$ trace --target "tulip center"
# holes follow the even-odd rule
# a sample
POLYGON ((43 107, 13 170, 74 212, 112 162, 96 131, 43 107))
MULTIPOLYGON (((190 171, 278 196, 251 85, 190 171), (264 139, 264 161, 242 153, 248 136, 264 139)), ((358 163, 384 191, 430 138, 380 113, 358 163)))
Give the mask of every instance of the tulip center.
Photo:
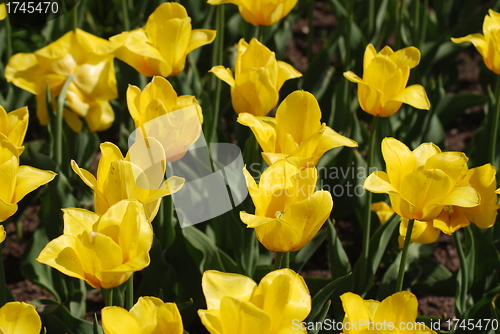
POLYGON ((275 218, 281 219, 282 217, 283 219, 284 213, 280 211, 276 211, 275 216, 275 218))
POLYGON ((446 205, 445 207, 444 205, 444 210, 450 213, 450 214, 454 213, 453 206, 451 205, 446 205))

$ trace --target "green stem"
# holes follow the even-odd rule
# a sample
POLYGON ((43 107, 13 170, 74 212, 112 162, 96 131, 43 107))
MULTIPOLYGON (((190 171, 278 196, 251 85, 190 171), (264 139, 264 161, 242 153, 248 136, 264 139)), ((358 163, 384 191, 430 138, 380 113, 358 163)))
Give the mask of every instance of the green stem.
MULTIPOLYGON (((369 254, 370 239, 371 221, 371 211, 372 193, 367 190, 366 195, 364 220, 365 219, 363 240, 362 251, 362 255, 365 260, 365 262, 368 266, 368 261, 367 261, 369 254)), ((370 137, 369 136, 367 163, 367 172, 369 172, 372 165, 373 165, 376 133, 379 117, 375 116, 372 121, 370 137)))
POLYGON ((131 276, 128 280, 126 284, 126 297, 125 306, 127 310, 130 310, 132 307, 134 303, 134 275, 133 272, 131 276))
POLYGON ((8 287, 6 283, 4 264, 2 253, 4 243, 0 244, 0 257, 1 255, 0 264, 0 307, 4 305, 7 301, 7 291, 8 287))
POLYGON ((371 32, 375 32, 375 1, 373 0, 369 0, 369 25, 368 25, 370 33, 371 32))
POLYGON ((129 31, 131 29, 130 26, 130 22, 129 17, 127 0, 122 0, 121 3, 122 3, 122 7, 124 24, 125 31, 129 31))
POLYGON ((458 230, 453 235, 460 262, 460 267, 462 283, 460 289, 461 287, 461 294, 459 302, 461 306, 461 310, 465 312, 466 299, 468 287, 468 281, 467 266, 464 252, 458 230))
POLYGON ((346 45, 345 50, 346 48, 344 63, 344 67, 346 71, 351 69, 350 68, 351 61, 350 59, 351 47, 350 43, 351 39, 351 29, 353 20, 354 12, 354 1, 356 0, 348 0, 348 18, 347 16, 348 23, 346 29, 346 36, 345 41, 346 45))
POLYGON ((257 28, 257 37, 256 35, 257 40, 261 42, 263 44, 265 44, 264 39, 264 27, 260 25, 257 28))
POLYGON ((401 292, 403 287, 404 273, 405 273, 407 256, 410 242, 413 228, 414 224, 414 220, 412 218, 408 223, 403 250, 401 257, 400 265, 397 280, 396 287, 396 291, 394 292, 401 292))
POLYGON ((78 27, 78 2, 77 2, 72 11, 72 22, 73 30, 75 33, 78 27))
POLYGON ((283 268, 288 268, 289 266, 289 253, 287 252, 276 252, 274 266, 273 265, 273 270, 277 270, 283 268))
POLYGON ((7 16, 5 19, 6 37, 6 65, 10 59, 12 55, 12 29, 10 23, 10 21, 8 15, 7 16))
MULTIPOLYGON (((216 24, 217 34, 215 47, 213 55, 213 66, 222 65, 223 62, 224 44, 225 15, 224 6, 216 6, 216 24)), ((221 93, 221 80, 214 78, 215 82, 215 95, 213 108, 213 112, 212 127, 210 130, 209 143, 216 141, 218 122, 220 105, 221 93)))
POLYGON ((500 75, 497 75, 496 89, 495 92, 496 106, 491 129, 490 140, 489 162, 493 164, 496 168, 495 160, 496 154, 496 146, 498 131, 498 127, 500 120, 500 75))
POLYGON ((55 130, 55 143, 54 147, 55 149, 54 160, 58 169, 60 169, 62 162, 62 147, 63 117, 64 101, 65 103, 67 91, 71 82, 73 78, 73 75, 69 75, 63 85, 60 93, 57 100, 57 113, 56 111, 57 122, 55 130))
POLYGON ((395 49, 398 50, 401 48, 402 38, 403 21, 404 11, 404 0, 401 0, 397 3, 399 3, 399 12, 397 16, 396 39, 395 45, 395 49))
POLYGON ((308 15, 308 26, 307 47, 307 51, 308 61, 312 61, 313 53, 314 31, 314 16, 315 0, 309 0, 308 15))
POLYGON ((113 306, 113 288, 108 289, 102 288, 102 291, 104 295, 104 299, 105 307, 112 306, 113 306))

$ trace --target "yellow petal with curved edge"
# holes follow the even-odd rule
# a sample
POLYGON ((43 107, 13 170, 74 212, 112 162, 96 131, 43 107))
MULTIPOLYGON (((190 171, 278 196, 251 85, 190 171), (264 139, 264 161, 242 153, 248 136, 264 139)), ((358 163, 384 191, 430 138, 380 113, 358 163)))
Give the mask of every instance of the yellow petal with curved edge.
POLYGON ((243 171, 244 176, 245 178, 248 191, 256 208, 260 209, 261 210, 265 207, 267 203, 266 196, 260 196, 263 195, 260 190, 251 174, 248 172, 245 164, 243 171))
MULTIPOLYGON (((441 231, 433 226, 433 221, 421 221, 415 220, 414 223, 413 230, 412 228, 411 242, 422 244, 427 244, 435 242, 438 238, 441 231)), ((402 249, 404 245, 405 238, 409 221, 404 217, 400 225, 399 231, 400 235, 398 240, 399 242, 399 248, 402 249)))
POLYGON ((229 86, 234 87, 235 85, 235 80, 232 73, 231 69, 227 68, 225 68, 222 66, 215 66, 208 72, 212 72, 218 78, 227 83, 229 86))
POLYGON ((414 171, 414 169, 416 158, 412 151, 403 143, 396 139, 392 138, 384 138, 382 142, 382 153, 386 164, 387 174, 390 180, 391 185, 397 190, 400 190, 400 186, 403 179, 409 174, 414 171))
POLYGON ((299 144, 308 138, 319 130, 321 126, 320 120, 321 118, 321 111, 318 103, 316 99, 311 93, 303 91, 295 91, 286 97, 277 109, 276 115, 277 149, 284 149, 285 140, 286 134, 291 134, 295 143, 299 144))
POLYGON ((84 280, 86 280, 86 275, 80 258, 81 254, 77 253, 76 247, 75 245, 76 241, 75 237, 67 235, 61 235, 61 236, 49 242, 40 253, 36 260, 39 262, 47 265, 58 270, 66 275, 84 280))
POLYGON ((93 190, 97 190, 97 181, 93 175, 89 172, 86 170, 79 167, 77 163, 73 160, 71 160, 71 166, 74 172, 80 177, 83 182, 93 190))
POLYGON ((363 332, 364 329, 368 328, 368 324, 370 319, 369 313, 363 300, 359 295, 349 292, 348 292, 341 295, 340 297, 345 314, 344 323, 349 322, 349 324, 357 324, 357 326, 350 326, 349 334, 357 334, 363 332))
POLYGON ((184 332, 183 324, 181 316, 177 306, 175 303, 165 303, 160 305, 158 309, 157 318, 158 324, 157 328, 159 333, 183 334, 184 332))
POLYGON ((427 160, 424 166, 425 169, 439 169, 446 173, 454 182, 462 178, 465 174, 468 158, 464 153, 460 152, 445 152, 443 153, 436 154, 430 157, 427 160))
POLYGON ((218 309, 214 310, 205 310, 199 309, 197 313, 202 323, 209 332, 209 333, 214 334, 223 334, 223 331, 219 313, 220 313, 218 309))
POLYGON ((257 116, 263 116, 267 114, 276 106, 279 97, 278 92, 271 80, 269 71, 265 68, 260 67, 256 69, 249 69, 237 75, 235 81, 236 85, 231 91, 232 102, 234 110, 238 113, 247 112, 257 116))
MULTIPOLYGON (((266 224, 254 228, 258 239, 266 249, 278 252, 286 252, 296 248, 300 244, 301 236, 295 228, 287 221, 283 219, 274 219, 266 224)), ((265 218, 254 216, 254 219, 268 219, 265 218)))
POLYGON ((405 103, 419 109, 430 110, 430 103, 424 88, 420 85, 413 85, 407 87, 401 92, 391 99, 392 101, 396 101, 400 102, 405 103))
POLYGON ((204 45, 205 45, 209 44, 213 42, 216 36, 216 31, 214 30, 202 29, 194 29, 196 30, 192 30, 191 35, 188 46, 186 50, 186 55, 193 51, 194 50, 204 45))
POLYGON ((5 229, 3 225, 0 225, 0 243, 4 241, 6 238, 6 233, 5 229))
POLYGON ((398 292, 384 299, 379 305, 375 313, 374 322, 382 324, 385 323, 393 323, 397 329, 401 328, 402 330, 407 329, 404 326, 410 323, 414 323, 418 314, 418 302, 416 297, 410 292, 405 291, 401 292, 398 292))
POLYGON ((318 144, 316 151, 317 154, 321 154, 321 156, 326 152, 331 149, 343 146, 350 147, 358 147, 358 143, 355 141, 338 133, 332 129, 330 127, 326 126, 318 144))
POLYGON ((268 314, 251 303, 239 300, 229 297, 225 297, 221 300, 220 313, 220 320, 223 333, 253 334, 258 333, 267 334, 271 334, 271 326, 272 320, 268 314))
POLYGON ((467 217, 459 207, 445 207, 437 217, 433 220, 433 226, 441 231, 446 234, 450 235, 459 229, 471 225, 467 217))
MULTIPOLYGON (((367 68, 372 60, 376 57, 377 53, 373 45, 370 42, 365 49, 363 61, 363 71, 366 72, 367 68)), ((355 73, 349 72, 353 74, 355 73)))
POLYGON ((47 171, 38 169, 28 166, 21 166, 18 168, 17 175, 16 187, 14 195, 13 201, 17 203, 27 194, 31 192, 54 179, 57 174, 51 171, 47 171))
POLYGON ((106 334, 135 334, 142 333, 141 329, 137 320, 126 310, 120 307, 113 306, 111 307, 106 307, 102 309, 102 326, 106 334))
POLYGON ((392 215, 396 212, 385 202, 375 202, 377 203, 372 203, 370 209, 376 213, 379 219, 381 224, 383 224, 392 217, 392 215))
POLYGON ((311 311, 311 297, 306 284, 303 278, 292 270, 288 268, 272 271, 263 278, 252 296, 252 303, 267 313, 272 318, 272 333, 292 333, 296 331, 291 328, 293 320, 303 321, 311 311))
POLYGON ((452 189, 452 191, 442 200, 442 204, 447 205, 454 205, 462 207, 475 207, 481 203, 481 199, 479 194, 473 187, 469 186, 457 186, 452 189))
POLYGON ((16 203, 18 202, 13 200, 16 188, 16 181, 18 169, 18 164, 17 151, 15 147, 6 139, 2 142, 0 137, 0 144, 4 147, 0 147, 0 183, 3 187, 0 187, 0 199, 6 203, 16 203))
POLYGON ((7 14, 6 7, 4 3, 0 4, 0 20, 4 20, 6 18, 7 14))
POLYGON ((264 152, 274 152, 275 148, 276 134, 275 119, 268 117, 257 117, 251 114, 247 113, 240 113, 237 118, 237 122, 243 125, 250 127, 253 133, 259 144, 264 152))
POLYGON ((376 56, 370 63, 366 70, 363 74, 363 81, 367 84, 371 86, 375 87, 389 96, 393 96, 393 90, 399 88, 399 84, 397 85, 388 85, 392 78, 398 73, 398 69, 395 63, 388 59, 384 57, 376 56))
MULTIPOLYGON (((157 316, 159 307, 164 304, 162 300, 158 298, 154 297, 140 297, 136 304, 130 309, 130 313, 137 321, 141 328, 141 333, 156 333, 155 329, 158 327, 157 316)), ((167 331, 163 331, 166 333, 167 331)))
POLYGON ((415 211, 403 214, 404 218, 426 221, 434 219, 441 211, 444 206, 450 202, 446 200, 454 186, 451 179, 442 171, 437 168, 432 170, 424 170, 415 172, 408 175, 402 180, 400 190, 401 197, 415 206, 415 211))
POLYGON ((19 53, 12 56, 9 60, 5 70, 5 77, 8 81, 21 88, 28 91, 34 95, 43 94, 45 86, 45 81, 43 81, 44 75, 47 73, 38 66, 38 60, 34 53, 19 53))
POLYGON ((221 300, 225 297, 231 297, 243 301, 249 301, 257 285, 251 278, 238 274, 226 273, 213 270, 206 270, 202 277, 202 288, 206 301, 208 310, 216 309, 220 309, 221 305, 220 306, 221 300))
POLYGON ((0 222, 3 222, 16 213, 16 212, 18 208, 17 204, 13 203, 7 203, 3 200, 0 197, 0 222))
POLYGON ((32 305, 22 302, 8 302, 0 310, 0 328, 5 333, 39 334, 42 326, 40 317, 35 309, 32 305))
MULTIPOLYGON (((160 76, 154 76, 151 82, 146 85, 142 92, 140 96, 140 101, 141 111, 147 110, 149 106, 153 101, 158 100, 162 102, 166 109, 170 109, 173 108, 177 99, 177 94, 172 86, 169 81, 164 78, 160 76)), ((152 118, 145 117, 144 123, 151 120, 152 118)))
POLYGON ((385 172, 379 171, 375 171, 367 177, 364 183, 363 187, 368 190, 375 193, 386 193, 400 196, 398 192, 390 182, 389 177, 385 172))
POLYGON ((488 56, 487 55, 487 45, 484 36, 481 34, 476 34, 470 34, 464 37, 458 38, 451 38, 451 42, 458 43, 469 42, 473 44, 481 55, 484 57, 488 56))
POLYGON ((421 55, 419 50, 415 47, 411 46, 397 51, 390 56, 390 60, 391 60, 400 68, 407 66, 411 69, 415 67, 419 64, 421 55))
POLYGON ((302 77, 302 74, 291 65, 285 62, 281 61, 277 61, 278 73, 276 86, 277 90, 280 90, 283 85, 285 81, 296 78, 302 77))
POLYGON ((424 143, 420 145, 413 151, 413 152, 416 158, 415 170, 419 170, 419 169, 423 168, 428 159, 437 154, 442 153, 441 149, 436 145, 433 143, 424 143))
POLYGON ((136 124, 136 127, 140 127, 141 123, 137 124, 139 123, 137 122, 141 120, 140 115, 140 101, 141 91, 138 86, 131 85, 129 84, 126 94, 127 104, 128 109, 131 116, 134 120, 136 124))
POLYGON ((66 209, 62 209, 63 213, 64 227, 63 231, 64 235, 68 235, 76 237, 82 233, 86 230, 91 231, 92 227, 99 219, 100 215, 90 211, 82 209, 76 208, 68 208, 66 209))
POLYGON ((124 158, 121 152, 118 147, 114 144, 110 142, 105 142, 100 145, 100 149, 102 154, 99 162, 97 172, 98 188, 102 191, 102 183, 108 176, 110 171, 111 163, 118 160, 123 160, 124 158))
MULTIPOLYGON (((5 134, 12 143, 19 148, 22 146, 27 129, 28 125, 29 115, 27 107, 23 107, 9 113, 5 113, 5 119, 2 119, 2 122, 6 121, 5 126, 8 126, 8 130, 4 132, 3 127, 1 132, 5 134)), ((4 113, 6 111, 2 108, 1 108, 4 113)))

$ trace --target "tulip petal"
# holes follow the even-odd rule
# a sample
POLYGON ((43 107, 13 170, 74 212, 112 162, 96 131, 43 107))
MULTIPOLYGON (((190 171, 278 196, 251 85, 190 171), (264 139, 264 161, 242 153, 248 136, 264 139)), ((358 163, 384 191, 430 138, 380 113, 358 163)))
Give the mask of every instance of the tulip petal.
POLYGON ((425 169, 439 169, 446 173, 452 180, 457 180, 463 177, 467 168, 467 164, 468 158, 464 153, 460 152, 445 152, 443 153, 436 154, 428 158, 424 166, 425 169))
POLYGON ((450 235, 458 230, 463 227, 469 226, 470 223, 467 217, 461 209, 457 207, 445 207, 437 217, 433 220, 433 224, 434 228, 438 229, 444 233, 450 235))
POLYGON ((223 297, 231 297, 243 301, 249 301, 257 285, 252 279, 242 275, 236 274, 219 272, 214 270, 208 270, 204 272, 202 279, 202 287, 206 300, 208 310, 220 309, 221 305, 220 304, 223 297))
POLYGON ((202 323, 211 334, 223 334, 222 324, 221 323, 219 313, 220 313, 218 309, 210 310, 205 310, 199 309, 198 314, 200 318, 202 323))
POLYGON ((302 74, 291 65, 285 62, 281 61, 277 61, 278 70, 278 74, 276 87, 278 91, 280 90, 283 85, 285 81, 296 78, 302 77, 302 74))
POLYGON ((270 73, 266 68, 261 67, 254 69, 250 69, 240 73, 235 80, 235 86, 231 91, 232 102, 234 110, 238 113, 247 112, 257 116, 263 116, 267 114, 276 106, 279 97, 278 92, 271 80, 270 73))
POLYGON ((157 320, 158 324, 157 328, 159 333, 183 334, 184 330, 181 316, 177 306, 175 303, 164 303, 158 307, 157 320))
POLYGON ((446 197, 442 202, 443 205, 454 205, 462 207, 474 207, 480 204, 481 200, 480 196, 476 190, 470 186, 456 186, 446 197))
POLYGON ((39 67, 36 55, 31 53, 18 53, 11 57, 5 69, 5 77, 8 82, 12 82, 16 86, 28 91, 35 95, 44 94, 45 82, 44 80, 46 72, 39 67))
MULTIPOLYGON (((365 49, 363 63, 363 71, 366 72, 367 68, 372 60, 376 57, 377 53, 376 50, 372 44, 370 42, 365 49)), ((354 73, 349 71, 351 73, 348 75, 355 75, 354 73)), ((352 80, 348 78, 351 82, 352 80)))
MULTIPOLYGON (((379 305, 375 313, 374 322, 382 324, 385 323, 393 323, 398 330, 400 326, 412 323, 414 323, 418 314, 418 302, 416 297, 410 292, 405 291, 401 292, 398 292, 384 299, 379 305)), ((407 329, 402 327, 401 329, 407 329)))
POLYGON ((0 310, 0 329, 4 333, 39 334, 42 326, 40 317, 33 306, 29 304, 20 302, 8 302, 0 310))
POLYGON ((102 324, 104 331, 108 334, 133 334, 142 333, 141 329, 137 320, 126 310, 120 307, 112 306, 114 307, 106 307, 102 309, 102 324))
POLYGON ((382 142, 382 153, 386 164, 387 174, 393 187, 398 190, 400 189, 400 185, 403 179, 414 170, 416 159, 415 155, 409 149, 406 145, 394 138, 385 138, 382 142))
POLYGON ((63 213, 64 227, 63 235, 68 235, 76 237, 82 233, 86 230, 90 231, 95 223, 99 220, 100 217, 101 216, 93 212, 87 210, 76 208, 69 208, 65 209, 62 209, 63 213))
POLYGON ((71 166, 74 172, 80 177, 83 182, 93 190, 97 190, 97 181, 93 175, 89 172, 86 170, 79 167, 77 163, 73 160, 71 160, 71 166))
POLYGON ((464 37, 458 38, 451 38, 452 42, 457 43, 469 42, 473 44, 484 59, 487 55, 487 50, 488 48, 485 39, 485 37, 481 34, 475 33, 477 34, 470 34, 464 37))
POLYGON ((433 143, 424 143, 420 145, 413 151, 413 152, 416 158, 416 162, 415 169, 418 170, 424 167, 425 164, 429 158, 437 154, 442 153, 441 149, 436 145, 433 143))
POLYGON ((430 103, 424 88, 420 85, 413 85, 407 87, 401 92, 390 100, 392 101, 396 101, 400 102, 405 103, 419 109, 430 110, 430 103))
POLYGON ((364 183, 363 187, 368 190, 375 193, 386 193, 390 194, 399 195, 398 191, 396 190, 390 182, 389 177, 385 172, 379 171, 375 171, 368 176, 364 183))
MULTIPOLYGON (((5 119, 2 119, 2 123, 6 121, 5 127, 8 125, 9 130, 4 132, 4 128, 2 131, 14 145, 18 147, 22 146, 27 129, 29 116, 27 107, 23 107, 13 111, 9 113, 5 113, 5 119)), ((2 108, 3 112, 6 111, 2 108)))
POLYGON ((51 171, 42 170, 28 166, 19 166, 17 173, 17 178, 16 187, 13 199, 14 202, 19 202, 27 194, 31 192, 54 179, 57 174, 51 171))
POLYGON ((348 292, 341 295, 340 297, 345 314, 344 322, 348 322, 351 324, 357 324, 356 328, 352 326, 348 334, 358 334, 362 332, 366 328, 368 328, 368 324, 371 319, 370 319, 368 311, 363 300, 359 295, 349 292, 348 292))
POLYGON ((399 68, 403 68, 407 66, 411 69, 415 67, 419 64, 421 55, 419 50, 415 47, 411 46, 397 51, 392 54, 390 58, 399 68))
POLYGON ((6 220, 17 212, 18 206, 17 204, 13 203, 7 203, 2 199, 0 197, 0 222, 2 222, 6 220))
POLYGON ((41 252, 36 260, 39 262, 47 265, 58 270, 66 275, 84 280, 86 280, 86 276, 80 259, 81 254, 78 254, 75 246, 76 242, 75 236, 62 235, 61 236, 49 242, 41 252))
MULTIPOLYGON (((412 228, 411 242, 422 244, 429 244, 435 242, 438 238, 440 234, 440 230, 433 225, 433 221, 423 221, 415 220, 414 223, 413 230, 412 228)), ((403 218, 400 226, 399 231, 400 235, 398 240, 400 249, 402 249, 404 245, 404 242, 407 231, 408 223, 409 223, 408 219, 403 218)))
POLYGON ((235 80, 232 73, 231 69, 227 68, 225 68, 222 66, 215 66, 208 72, 212 72, 218 78, 227 83, 229 86, 234 87, 235 85, 235 80))
POLYGON ((220 313, 220 317, 223 333, 254 334, 254 333, 271 334, 271 328, 272 320, 268 314, 251 303, 242 301, 231 297, 225 297, 221 300, 220 313))
POLYGON ((240 113, 237 118, 237 122, 243 125, 250 127, 253 133, 259 144, 264 152, 272 152, 274 151, 276 136, 276 126, 275 119, 270 117, 257 117, 251 114, 247 113, 240 113))
POLYGON ((204 45, 205 45, 209 44, 213 42, 216 36, 216 31, 214 30, 202 29, 194 29, 196 30, 192 30, 191 35, 188 46, 185 53, 186 55, 193 51, 194 50, 204 45))

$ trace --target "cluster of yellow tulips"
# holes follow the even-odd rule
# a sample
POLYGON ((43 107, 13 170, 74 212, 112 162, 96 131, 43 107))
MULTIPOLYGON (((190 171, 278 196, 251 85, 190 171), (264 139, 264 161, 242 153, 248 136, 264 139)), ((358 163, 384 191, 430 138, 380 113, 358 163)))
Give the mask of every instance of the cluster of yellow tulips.
MULTIPOLYGON (((178 2, 166 2, 156 8, 142 28, 123 32, 106 40, 79 29, 68 32, 54 42, 33 53, 17 53, 9 59, 4 71, 7 82, 36 95, 36 114, 41 125, 49 125, 55 109, 74 133, 92 133, 108 130, 116 119, 111 102, 119 96, 114 63, 117 58, 152 80, 142 88, 129 84, 126 94, 127 107, 136 133, 135 141, 124 155, 118 146, 110 142, 100 144, 100 158, 95 176, 78 161, 64 161, 93 192, 93 211, 80 208, 61 208, 64 225, 61 235, 47 243, 35 260, 103 291, 106 306, 101 312, 103 333, 185 333, 178 305, 152 296, 140 296, 135 304, 115 305, 112 290, 126 284, 126 299, 134 301, 134 273, 149 267, 155 234, 153 222, 159 213, 162 199, 181 190, 187 181, 177 176, 166 177, 168 163, 181 159, 202 134, 204 119, 199 97, 178 94, 166 77, 177 76, 185 70, 187 57, 192 51, 213 42, 221 31, 193 28, 186 8, 178 2), (194 112, 181 116, 175 112, 187 108, 194 112)), ((307 333, 306 319, 314 308, 310 292, 303 277, 288 267, 290 254, 306 247, 330 218, 334 203, 331 192, 318 188, 318 163, 325 153, 340 147, 356 148, 359 144, 323 123, 320 105, 312 93, 302 90, 293 91, 279 103, 281 89, 288 80, 302 77, 302 73, 277 57, 261 40, 254 38, 248 42, 243 38, 236 44, 234 69, 221 65, 213 66, 209 72, 230 86, 231 102, 239 124, 249 128, 261 150, 261 157, 268 165, 257 181, 245 166, 242 171, 255 211, 240 211, 239 218, 246 227, 254 229, 256 237, 265 249, 275 252, 274 269, 263 276, 258 284, 248 275, 211 270, 205 270, 200 281, 207 308, 196 310, 201 322, 211 334, 257 333, 262 334, 307 333)), ((395 213, 400 216, 399 245, 402 250, 396 292, 379 302, 348 290, 339 297, 344 311, 343 333, 407 333, 403 325, 417 324, 418 302, 414 293, 402 290, 409 243, 427 244, 436 242, 441 232, 451 235, 473 223, 482 230, 495 225, 498 207, 495 161, 475 168, 468 168, 468 158, 463 152, 443 152, 435 143, 423 143, 413 150, 394 137, 382 139, 381 150, 387 170, 371 173, 364 182, 364 188, 370 192, 389 195, 390 202, 371 203, 371 193, 367 194, 363 253, 370 251, 370 209, 377 212, 383 224, 395 213), (378 324, 396 324, 392 329, 379 329, 378 324)), ((395 51, 387 45, 379 51, 370 43, 364 52, 362 77, 348 70, 342 75, 356 85, 360 108, 374 117, 369 143, 368 167, 372 167, 378 119, 396 114, 403 104, 428 111, 431 107, 425 88, 418 84, 408 86, 410 71, 420 63, 421 53, 415 46, 395 51)), ((28 124, 28 108, 24 107, 8 113, 0 106, 0 221, 6 221, 18 211, 18 203, 29 193, 53 180, 57 173, 19 164, 28 124)), ((296 6, 297 0, 207 0, 205 5, 235 4, 245 21, 259 28, 276 24, 296 6)), ((34 307, 28 303, 9 302, 0 309, 0 333, 39 333, 43 325, 34 307)), ((496 38, 500 25, 500 14, 491 10, 484 22, 483 33, 452 40, 456 43, 472 42, 481 54, 488 68, 500 75, 500 53, 496 38)), ((426 325, 410 333, 437 333, 426 325)), ((5 17, 5 7, 0 5, 0 20, 5 17)), ((1 225, 0 243, 7 234, 1 225)))

